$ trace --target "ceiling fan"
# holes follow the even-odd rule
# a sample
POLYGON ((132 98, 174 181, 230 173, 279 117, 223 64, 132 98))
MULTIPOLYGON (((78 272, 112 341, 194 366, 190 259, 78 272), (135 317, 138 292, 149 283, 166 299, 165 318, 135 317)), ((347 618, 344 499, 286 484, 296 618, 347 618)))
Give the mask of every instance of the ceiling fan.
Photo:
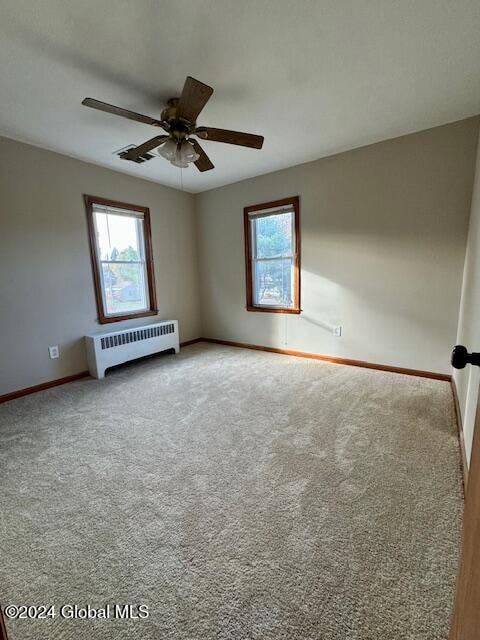
POLYGON ((92 108, 164 129, 168 135, 158 135, 142 144, 122 153, 121 158, 140 163, 144 154, 156 148, 159 154, 171 162, 174 166, 186 167, 193 162, 200 172, 211 170, 214 166, 200 144, 193 136, 209 141, 226 143, 258 149, 262 148, 264 137, 258 135, 197 125, 196 119, 213 93, 213 88, 189 76, 186 79, 180 98, 170 98, 161 113, 160 120, 90 98, 85 98, 81 104, 92 108))

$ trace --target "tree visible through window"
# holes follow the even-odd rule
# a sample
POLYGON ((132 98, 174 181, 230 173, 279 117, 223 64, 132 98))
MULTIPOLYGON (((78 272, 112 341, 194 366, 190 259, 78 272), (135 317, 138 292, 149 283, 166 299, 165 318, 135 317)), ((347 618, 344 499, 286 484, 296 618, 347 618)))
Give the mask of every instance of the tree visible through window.
POLYGON ((290 199, 245 208, 245 223, 247 271, 247 309, 293 313, 299 313, 300 258, 299 253, 299 198, 290 199))
POLYGON ((156 314, 153 280, 153 263, 151 253, 149 214, 148 209, 87 197, 86 199, 98 310, 100 322, 109 322, 138 316, 156 314))

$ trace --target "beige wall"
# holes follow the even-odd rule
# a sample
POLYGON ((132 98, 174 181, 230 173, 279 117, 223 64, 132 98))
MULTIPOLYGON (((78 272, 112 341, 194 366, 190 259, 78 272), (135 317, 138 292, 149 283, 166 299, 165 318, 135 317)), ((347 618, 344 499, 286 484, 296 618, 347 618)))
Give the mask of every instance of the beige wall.
MULTIPOLYGON (((295 349, 448 373, 450 348, 455 341, 475 159, 478 119, 468 120, 369 146, 194 196, 0 137, 0 394, 85 370, 86 364, 82 335, 98 330, 86 226, 82 195, 86 193, 150 206, 151 214, 159 318, 179 318, 182 340, 205 336, 295 349), (297 194, 301 195, 302 264, 302 315, 296 316, 245 312, 243 206, 297 194), (59 344, 61 356, 57 361, 48 359, 48 345, 59 344), (342 338, 332 336, 332 325, 342 324, 342 338)), ((480 271, 475 270, 480 244, 479 175, 473 212, 465 274, 464 292, 459 339, 471 348, 480 348, 475 330, 480 312, 480 271)), ((467 413, 467 373, 456 374, 463 414, 467 413)), ((136 323, 132 321, 115 325, 123 328, 136 323)))
MULTIPOLYGON (((469 351, 480 351, 480 145, 478 150, 474 185, 466 254, 458 328, 457 343, 465 345, 469 351)), ((462 416, 467 460, 470 461, 480 377, 480 371, 478 367, 467 366, 464 370, 452 370, 457 387, 460 407, 462 416)))
POLYGON ((451 347, 455 343, 479 119, 473 118, 373 145, 220 188, 197 196, 197 223, 201 276, 203 336, 300 350, 399 366, 448 373, 451 347), (301 198, 302 267, 302 314, 298 316, 246 312, 245 305, 243 207, 298 194, 301 198), (335 339, 331 330, 337 323, 343 326, 343 336, 335 339))
MULTIPOLYGON (((175 318, 179 319, 182 341, 198 337, 200 324, 197 275, 198 271, 194 219, 194 197, 188 194, 4 138, 0 138, 0 394, 86 370, 86 360, 82 335, 103 329, 97 322, 85 215, 82 194, 87 193, 150 207, 159 318, 175 318), (60 359, 49 360, 48 345, 60 345, 60 359)), ((131 321, 115 324, 118 328, 132 325, 131 321)), ((153 318, 144 318, 143 323, 151 322, 153 318)))

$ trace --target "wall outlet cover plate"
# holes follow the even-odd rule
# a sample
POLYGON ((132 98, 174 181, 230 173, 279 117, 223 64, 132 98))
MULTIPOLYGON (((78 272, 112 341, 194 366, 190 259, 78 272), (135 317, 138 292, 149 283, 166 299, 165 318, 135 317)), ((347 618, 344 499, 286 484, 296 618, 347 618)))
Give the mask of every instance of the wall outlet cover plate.
POLYGON ((54 359, 59 358, 59 347, 57 346, 52 346, 48 348, 49 352, 50 359, 54 359))

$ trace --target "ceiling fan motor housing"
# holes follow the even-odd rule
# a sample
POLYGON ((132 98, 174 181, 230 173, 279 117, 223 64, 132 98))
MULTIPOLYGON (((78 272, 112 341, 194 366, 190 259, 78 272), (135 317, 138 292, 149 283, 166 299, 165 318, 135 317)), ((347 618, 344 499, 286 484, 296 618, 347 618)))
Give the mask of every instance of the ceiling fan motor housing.
POLYGON ((196 127, 196 122, 191 122, 188 120, 177 115, 178 106, 179 102, 179 98, 170 98, 167 103, 167 107, 161 112, 161 121, 168 124, 168 130, 172 137, 179 141, 186 139, 191 133, 193 133, 196 127))

